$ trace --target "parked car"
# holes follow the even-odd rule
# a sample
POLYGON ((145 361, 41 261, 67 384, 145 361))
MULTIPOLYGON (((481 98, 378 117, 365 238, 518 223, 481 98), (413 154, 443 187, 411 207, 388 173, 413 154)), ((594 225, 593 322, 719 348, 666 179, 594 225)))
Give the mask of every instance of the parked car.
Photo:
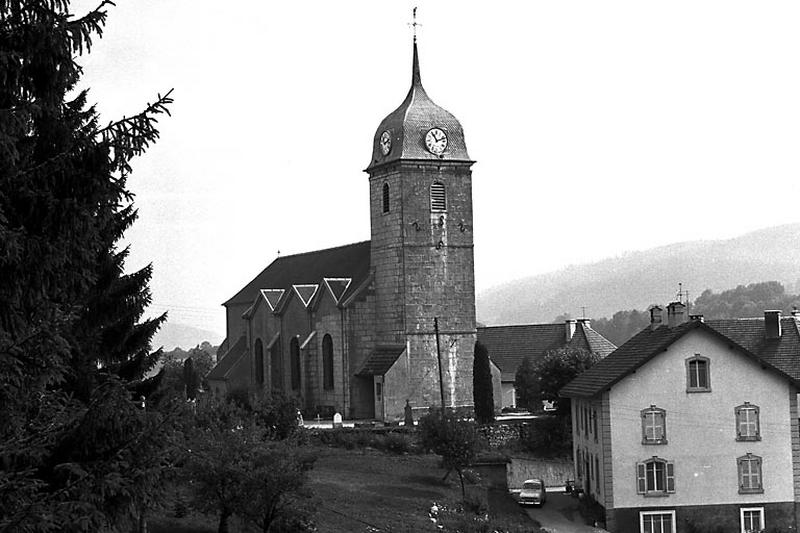
POLYGON ((531 505, 542 506, 546 501, 546 490, 544 482, 542 479, 535 478, 524 481, 519 497, 519 505, 531 505))

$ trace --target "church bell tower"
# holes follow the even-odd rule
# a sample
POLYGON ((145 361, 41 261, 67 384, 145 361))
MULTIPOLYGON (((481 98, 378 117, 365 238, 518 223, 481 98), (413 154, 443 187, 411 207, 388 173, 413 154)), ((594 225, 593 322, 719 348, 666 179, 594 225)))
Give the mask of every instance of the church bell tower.
POLYGON ((472 405, 472 373, 474 346, 476 341, 471 167, 474 162, 468 156, 462 126, 453 115, 433 102, 422 86, 416 37, 413 43, 412 77, 410 90, 401 105, 381 122, 374 136, 371 161, 366 171, 369 175, 371 230, 371 264, 375 285, 377 344, 405 346, 404 358, 407 371, 406 395, 414 408, 440 404, 439 374, 437 348, 440 355, 445 404, 449 407, 472 405), (438 336, 434 326, 438 321, 438 336))

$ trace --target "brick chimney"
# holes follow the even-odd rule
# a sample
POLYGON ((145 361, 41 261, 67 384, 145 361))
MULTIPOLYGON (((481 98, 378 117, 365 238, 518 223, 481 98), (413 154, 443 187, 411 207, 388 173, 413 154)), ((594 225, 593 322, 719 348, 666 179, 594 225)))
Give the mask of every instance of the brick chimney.
POLYGON ((765 326, 765 339, 779 339, 781 336, 781 310, 764 310, 765 326))
POLYGON ((686 306, 680 302, 672 302, 667 307, 668 326, 671 328, 681 325, 687 321, 688 317, 686 306))
POLYGON ((566 319, 565 322, 565 342, 570 342, 576 330, 577 322, 575 319, 566 319))
POLYGON ((663 310, 659 305, 654 305, 650 310, 650 329, 656 329, 662 325, 663 315, 663 310))

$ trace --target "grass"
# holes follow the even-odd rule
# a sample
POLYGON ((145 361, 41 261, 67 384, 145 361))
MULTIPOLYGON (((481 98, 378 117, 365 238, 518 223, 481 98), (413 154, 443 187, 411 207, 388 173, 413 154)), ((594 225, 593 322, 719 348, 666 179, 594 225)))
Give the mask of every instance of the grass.
MULTIPOLYGON (((443 481, 445 471, 439 467, 439 457, 434 455, 398 455, 369 449, 357 450, 319 447, 319 458, 310 473, 308 486, 313 494, 313 504, 316 509, 315 520, 319 533, 375 533, 432 532, 439 531, 428 515, 433 502, 450 508, 457 506, 461 499, 461 489, 456 474, 443 481)), ((520 508, 508 493, 501 491, 489 491, 490 522, 462 529, 471 532, 492 531, 496 528, 517 533, 538 531, 537 525, 520 508)), ((152 512, 149 522, 150 533, 214 533, 217 529, 217 518, 190 512, 180 520, 168 509, 160 513, 152 512)), ((249 533, 253 530, 233 517, 230 523, 230 533, 249 533)), ((465 522, 459 519, 470 515, 449 515, 446 524, 465 522)))

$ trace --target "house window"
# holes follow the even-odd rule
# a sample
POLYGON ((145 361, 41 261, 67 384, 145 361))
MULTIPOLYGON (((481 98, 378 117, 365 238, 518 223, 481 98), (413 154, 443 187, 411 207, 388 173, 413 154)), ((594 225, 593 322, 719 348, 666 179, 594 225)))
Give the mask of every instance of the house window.
POLYGON ((764 507, 752 507, 750 508, 740 508, 740 515, 741 533, 757 533, 765 530, 764 507))
POLYGON ((674 467, 673 463, 657 457, 654 457, 646 461, 637 463, 637 492, 644 495, 659 496, 675 492, 674 467))
POLYGON ((331 390, 334 388, 333 367, 333 343, 330 335, 326 334, 323 338, 322 346, 323 364, 323 386, 325 390, 331 390))
POLYGON ((291 384, 292 390, 299 390, 301 385, 300 368, 300 356, 299 341, 297 337, 292 337, 290 344, 290 358, 291 384))
POLYGON ((675 511, 640 511, 640 533, 675 533, 675 511))
POLYGON ((751 404, 748 401, 743 404, 735 408, 735 412, 737 433, 737 441, 756 441, 761 439, 760 434, 759 407, 751 404))
POLYGON ((390 191, 388 183, 384 183, 382 189, 382 205, 383 213, 385 214, 390 212, 390 191))
POLYGON ((642 427, 642 444, 667 444, 665 420, 666 411, 655 406, 651 405, 650 407, 641 411, 642 427))
POLYGON ((255 343, 255 378, 256 382, 259 386, 263 386, 264 382, 264 367, 263 344, 261 339, 257 339, 255 343))
POLYGON ((762 466, 762 458, 749 453, 737 459, 739 486, 739 494, 754 493, 763 493, 762 466))
POLYGON ((710 383, 710 360, 698 354, 686 360, 687 380, 687 392, 707 392, 711 390, 710 383))
POLYGON ((445 186, 440 182, 434 182, 430 188, 430 197, 431 211, 446 211, 446 197, 445 186))

